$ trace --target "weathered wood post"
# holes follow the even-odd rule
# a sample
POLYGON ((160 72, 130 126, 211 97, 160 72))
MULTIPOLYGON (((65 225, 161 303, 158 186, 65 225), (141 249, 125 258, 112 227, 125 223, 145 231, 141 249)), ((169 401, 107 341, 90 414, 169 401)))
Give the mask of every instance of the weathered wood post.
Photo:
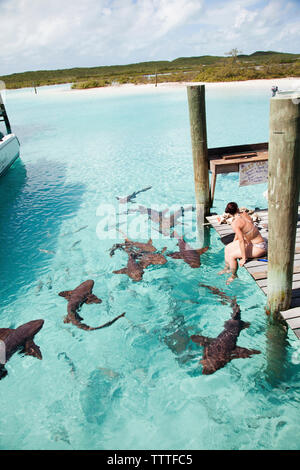
POLYGON ((300 93, 298 97, 290 95, 278 95, 270 99, 270 123, 268 169, 268 243, 268 282, 267 311, 273 319, 280 320, 280 311, 287 310, 291 303, 293 268, 295 247, 296 229, 298 217, 298 207, 300 179, 300 93))
POLYGON ((287 360, 287 345, 288 347, 287 332, 288 328, 280 321, 275 320, 271 317, 267 320, 266 331, 266 350, 267 366, 265 372, 265 379, 273 386, 274 386, 285 378, 286 369, 285 365, 287 360))
POLYGON ((209 214, 210 208, 209 173, 209 169, 207 143, 206 114, 205 101, 205 85, 199 85, 195 86, 188 86, 187 89, 189 112, 192 149, 193 158, 196 204, 196 212, 199 243, 204 246, 206 241, 208 230, 203 224, 205 223, 205 216, 209 214))

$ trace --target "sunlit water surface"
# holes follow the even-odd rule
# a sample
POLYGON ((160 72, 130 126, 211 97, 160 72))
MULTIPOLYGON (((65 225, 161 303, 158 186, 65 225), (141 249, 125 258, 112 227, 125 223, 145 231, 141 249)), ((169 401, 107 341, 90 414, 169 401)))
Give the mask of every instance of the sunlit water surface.
MULTIPOLYGON (((44 318, 44 326, 35 339, 43 354, 43 361, 16 353, 7 364, 8 376, 0 382, 0 448, 9 449, 298 449, 300 437, 299 411, 300 389, 299 343, 290 331, 285 345, 272 352, 276 334, 268 326, 264 310, 266 298, 245 270, 240 270, 238 279, 229 287, 225 285, 225 277, 215 275, 223 266, 224 247, 215 231, 210 232, 210 248, 201 258, 202 264, 199 269, 192 269, 182 261, 169 258, 167 265, 148 268, 141 282, 134 282, 126 276, 111 273, 126 265, 126 254, 119 251, 111 258, 108 251, 116 241, 112 233, 107 239, 99 238, 99 226, 103 228, 105 207, 120 212, 116 197, 149 186, 153 188, 138 195, 135 202, 148 206, 155 205, 194 204, 193 174, 186 89, 165 90, 158 88, 147 92, 109 93, 70 92, 68 86, 39 88, 37 96, 32 90, 7 91, 7 108, 13 129, 21 141, 21 158, 0 181, 1 318, 0 327, 15 327, 33 319, 44 318), (250 358, 234 360, 211 376, 202 375, 200 361, 203 349, 189 340, 189 335, 197 333, 211 337, 218 336, 231 313, 230 307, 198 283, 216 286, 231 296, 236 295, 244 319, 252 325, 241 332, 238 341, 238 346, 259 349, 261 353, 250 358), (94 293, 103 300, 102 304, 83 305, 81 312, 85 323, 95 326, 104 323, 124 311, 127 315, 110 327, 99 331, 87 332, 63 322, 67 303, 58 293, 75 287, 87 278, 95 280, 94 293)), ((208 147, 267 141, 270 91, 268 85, 264 88, 226 89, 206 88, 208 147)), ((230 199, 249 208, 268 207, 263 194, 267 185, 239 187, 237 173, 218 176, 213 210, 221 214, 230 199)), ((153 242, 156 247, 176 251, 176 241, 163 239, 153 230, 153 242)))

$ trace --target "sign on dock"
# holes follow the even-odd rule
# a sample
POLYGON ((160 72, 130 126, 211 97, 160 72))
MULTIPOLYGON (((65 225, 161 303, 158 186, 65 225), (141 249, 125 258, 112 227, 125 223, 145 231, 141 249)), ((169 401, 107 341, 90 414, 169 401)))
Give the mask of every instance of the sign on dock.
POLYGON ((239 185, 244 186, 265 183, 268 181, 268 161, 260 161, 258 162, 253 162, 241 163, 239 166, 239 185))
POLYGON ((217 175, 225 173, 240 172, 240 186, 263 183, 267 182, 268 176, 268 142, 263 143, 251 144, 225 147, 213 148, 208 149, 209 164, 209 168, 212 173, 211 178, 211 188, 210 192, 211 206, 213 205, 214 195, 217 175))

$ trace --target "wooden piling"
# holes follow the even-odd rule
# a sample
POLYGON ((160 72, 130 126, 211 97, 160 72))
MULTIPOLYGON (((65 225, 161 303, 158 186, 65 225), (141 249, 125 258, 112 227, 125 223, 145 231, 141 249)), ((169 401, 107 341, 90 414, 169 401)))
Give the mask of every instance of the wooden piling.
POLYGON ((274 387, 284 380, 286 371, 286 365, 288 356, 287 352, 288 350, 287 327, 276 319, 271 317, 267 319, 266 330, 266 368, 264 373, 266 381, 274 387))
POLYGON ((205 216, 209 215, 210 207, 209 173, 209 168, 207 144, 206 114, 205 103, 205 85, 199 85, 195 86, 188 86, 187 91, 190 122, 190 127, 192 148, 194 172, 194 178, 196 202, 197 226, 199 239, 201 244, 205 245, 205 231, 204 230, 205 216))
POLYGON ((290 95, 278 95, 270 100, 270 124, 268 170, 268 216, 269 220, 268 251, 268 286, 267 311, 276 319, 280 320, 279 310, 287 310, 290 306, 291 302, 293 267, 295 247, 296 228, 298 217, 298 209, 300 178, 300 99, 296 99, 290 95))

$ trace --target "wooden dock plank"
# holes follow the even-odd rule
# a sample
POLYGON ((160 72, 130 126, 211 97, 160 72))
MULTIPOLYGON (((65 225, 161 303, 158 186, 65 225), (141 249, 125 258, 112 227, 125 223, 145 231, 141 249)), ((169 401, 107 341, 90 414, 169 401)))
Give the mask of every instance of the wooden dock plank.
MULTIPOLYGON (((262 288, 263 287, 267 287, 267 278, 265 278, 257 280, 257 285, 262 288)), ((297 282, 300 281, 300 277, 300 273, 295 273, 297 274, 293 274, 293 286, 295 285, 296 287, 297 282)), ((299 288, 300 286, 300 282, 299 283, 299 288)))
MULTIPOLYGON (((267 269, 264 267, 266 266, 256 266, 248 268, 248 271, 254 279, 255 280, 261 280, 267 278, 267 269)), ((294 267, 293 274, 300 273, 300 265, 298 264, 299 265, 294 265, 294 267)))
POLYGON ((299 308, 294 308, 284 311, 281 313, 283 317, 285 320, 293 318, 300 317, 300 308, 298 307, 299 308))
MULTIPOLYGON (((300 289, 300 281, 298 280, 292 282, 292 290, 296 289, 300 289)), ((264 285, 260 286, 259 284, 259 286, 263 292, 267 295, 267 286, 264 285)), ((260 282, 259 280, 257 283, 260 282)))
POLYGON ((300 338, 300 329, 294 329, 293 331, 296 335, 299 340, 300 338))
POLYGON ((286 319, 286 321, 291 329, 296 329, 300 328, 300 319, 299 317, 295 317, 297 318, 286 319))

